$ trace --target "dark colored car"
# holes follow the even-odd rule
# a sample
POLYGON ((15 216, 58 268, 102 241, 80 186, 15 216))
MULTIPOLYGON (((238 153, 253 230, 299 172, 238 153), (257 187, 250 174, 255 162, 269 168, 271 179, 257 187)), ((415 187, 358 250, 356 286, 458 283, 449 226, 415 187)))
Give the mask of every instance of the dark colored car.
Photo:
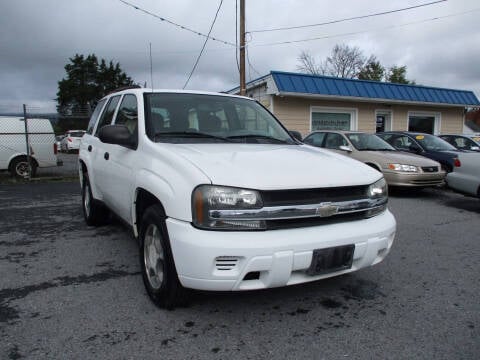
POLYGON ((461 166, 461 163, 458 157, 460 153, 464 153, 466 151, 459 150, 444 140, 436 136, 430 134, 402 131, 389 132, 377 133, 376 135, 380 137, 398 150, 410 152, 427 157, 434 160, 438 161, 447 172, 451 172, 453 168, 461 166))
POLYGON ((480 152, 480 136, 469 135, 446 134, 438 136, 452 145, 456 148, 462 150, 468 150, 480 152))

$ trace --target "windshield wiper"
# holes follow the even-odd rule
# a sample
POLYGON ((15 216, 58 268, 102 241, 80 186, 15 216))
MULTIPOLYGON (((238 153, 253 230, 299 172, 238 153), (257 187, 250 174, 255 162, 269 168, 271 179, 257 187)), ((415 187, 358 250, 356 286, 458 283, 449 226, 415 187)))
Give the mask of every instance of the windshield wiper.
POLYGON ((213 139, 220 140, 226 142, 232 142, 227 138, 223 137, 209 134, 200 132, 186 131, 180 131, 178 132, 159 132, 155 134, 155 140, 160 137, 172 137, 193 138, 198 138, 213 139))
POLYGON ((273 141, 277 143, 288 144, 290 144, 290 142, 269 136, 265 135, 247 134, 245 135, 240 135, 228 136, 227 139, 253 139, 268 140, 273 141))

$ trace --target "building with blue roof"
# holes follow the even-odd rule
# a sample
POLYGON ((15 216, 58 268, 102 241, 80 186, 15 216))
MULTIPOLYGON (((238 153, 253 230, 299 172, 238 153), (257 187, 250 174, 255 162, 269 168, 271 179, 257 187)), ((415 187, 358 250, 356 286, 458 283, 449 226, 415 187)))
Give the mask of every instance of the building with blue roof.
MULTIPOLYGON (((326 129, 355 130, 372 132, 396 130, 401 131, 408 130, 435 134, 469 132, 464 124, 465 108, 480 107, 480 102, 472 91, 432 87, 427 86, 399 84, 287 72, 272 71, 268 74, 247 83, 247 95, 258 100, 279 118, 288 129, 300 131, 304 135, 315 130, 326 129)), ((239 93, 239 87, 228 91, 230 93, 239 93)))

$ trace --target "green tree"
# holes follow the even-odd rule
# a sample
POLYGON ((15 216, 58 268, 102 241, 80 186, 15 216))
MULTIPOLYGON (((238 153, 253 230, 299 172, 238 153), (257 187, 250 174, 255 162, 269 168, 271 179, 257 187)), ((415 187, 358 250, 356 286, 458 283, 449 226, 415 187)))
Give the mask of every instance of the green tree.
POLYGON ((374 55, 371 55, 369 59, 368 59, 366 63, 360 71, 358 75, 358 79, 365 80, 382 81, 385 75, 385 69, 380 63, 374 55))
POLYGON ((390 67, 386 75, 386 82, 402 84, 410 84, 414 85, 416 81, 407 80, 406 75, 407 70, 406 66, 393 66, 391 67, 390 67))
POLYGON ((120 87, 134 85, 133 80, 123 72, 119 63, 114 64, 111 60, 108 65, 104 59, 99 62, 96 56, 93 54, 87 56, 76 54, 65 67, 67 76, 58 82, 57 103, 57 111, 64 116, 68 116, 89 117, 91 110, 95 107, 98 100, 113 90, 120 87))

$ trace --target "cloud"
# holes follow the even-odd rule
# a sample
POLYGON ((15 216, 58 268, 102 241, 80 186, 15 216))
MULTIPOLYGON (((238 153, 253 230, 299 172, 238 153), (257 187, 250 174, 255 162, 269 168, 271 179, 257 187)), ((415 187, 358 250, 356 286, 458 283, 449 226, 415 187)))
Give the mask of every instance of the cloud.
MULTIPOLYGON (((100 58, 120 63, 123 70, 140 84, 151 83, 149 43, 152 47, 153 81, 157 88, 182 88, 204 43, 203 37, 181 29, 126 5, 119 0, 101 1, 18 0, 3 2, 0 14, 0 82, 0 112, 13 105, 18 107, 27 102, 53 110, 52 99, 56 98, 57 82, 65 76, 64 66, 74 54, 95 54, 100 58)), ((420 84, 474 90, 480 97, 480 74, 476 63, 480 55, 480 31, 475 24, 480 12, 473 12, 438 20, 423 20, 469 11, 478 7, 476 0, 450 1, 418 9, 367 19, 339 23, 333 25, 295 30, 248 34, 247 78, 252 80, 273 70, 296 71, 297 58, 302 50, 308 50, 319 59, 325 58, 337 42, 359 47, 368 55, 374 53, 383 65, 407 65, 407 78, 415 79, 420 84), (269 46, 259 46, 266 43, 291 41, 325 36, 320 40, 269 46)), ((305 0, 285 1, 264 0, 247 2, 246 17, 247 30, 316 23, 416 5, 421 1, 388 1, 372 0, 368 2, 342 0, 315 2, 305 0)), ((206 49, 187 88, 218 91, 226 90, 238 85, 239 80, 235 48, 209 39, 206 49)), ((152 0, 129 0, 132 4, 165 18, 203 33, 207 33, 219 3, 215 0, 163 2, 152 0)), ((224 1, 211 35, 235 44, 235 1, 224 1)))

